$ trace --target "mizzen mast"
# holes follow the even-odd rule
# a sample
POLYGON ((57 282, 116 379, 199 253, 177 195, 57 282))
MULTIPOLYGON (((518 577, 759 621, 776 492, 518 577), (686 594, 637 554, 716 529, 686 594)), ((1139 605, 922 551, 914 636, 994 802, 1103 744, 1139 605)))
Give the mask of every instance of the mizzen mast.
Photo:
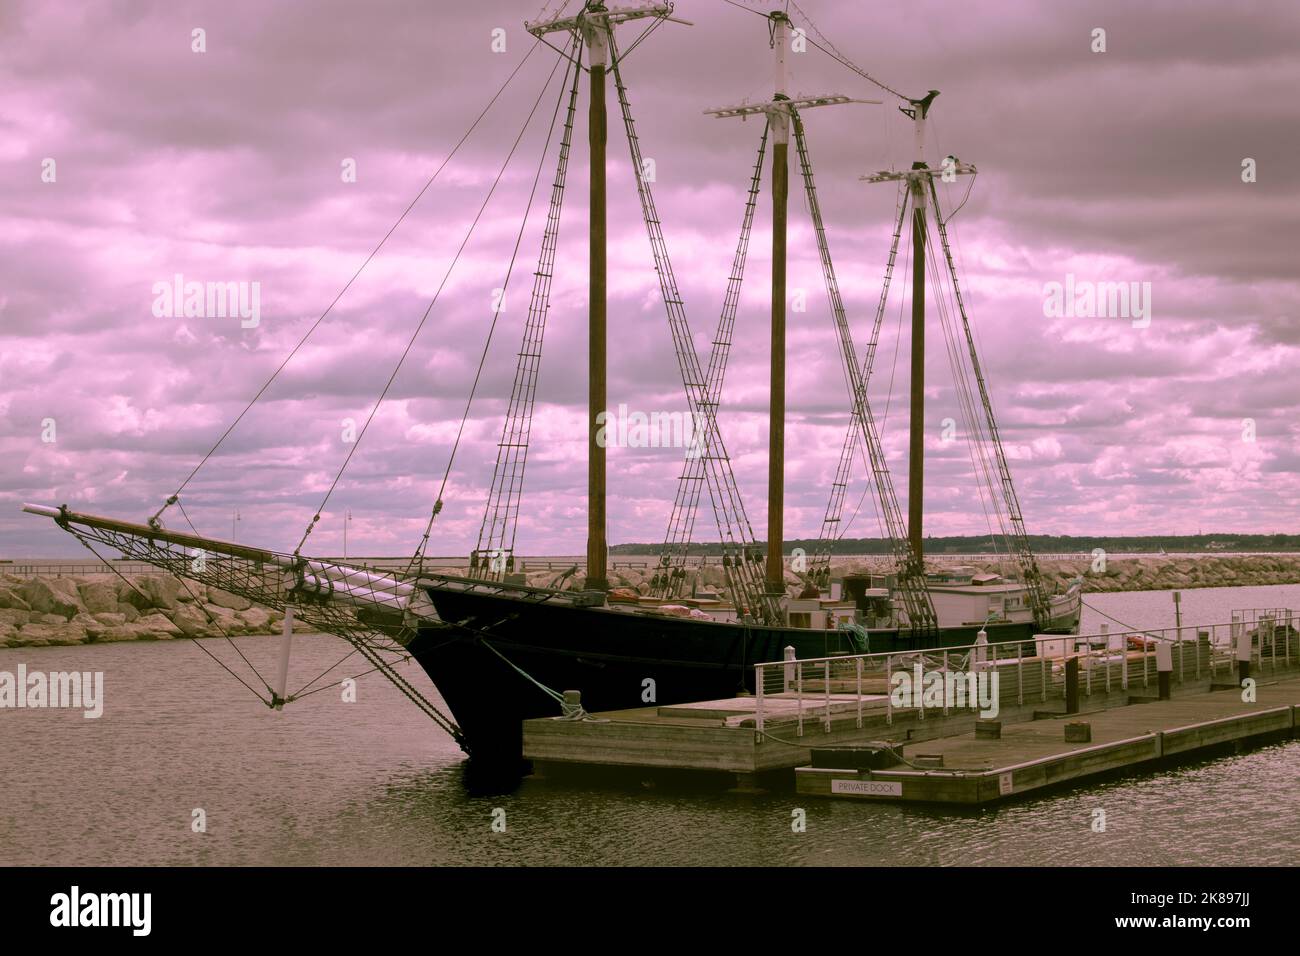
MULTIPOLYGON (((925 306, 927 223, 926 214, 926 181, 919 175, 909 180, 912 203, 912 274, 908 498, 908 537, 915 559, 923 561, 924 430, 925 388, 925 306)), ((939 91, 931 90, 925 97, 910 101, 910 107, 899 108, 914 120, 915 159, 912 165, 913 170, 926 170, 924 154, 924 130, 929 107, 939 91)))
MULTIPOLYGON (((950 181, 958 176, 976 175, 976 167, 947 156, 939 169, 927 166, 923 154, 925 121, 937 91, 933 91, 899 109, 914 120, 916 158, 909 170, 880 172, 860 177, 866 182, 905 182, 912 210, 913 261, 911 422, 909 465, 909 542, 917 569, 922 563, 922 525, 924 390, 925 279, 928 216, 932 209, 948 278, 975 389, 973 393, 963 370, 956 366, 958 394, 965 394, 963 413, 968 417, 972 446, 982 462, 976 470, 985 472, 991 495, 1002 498, 1000 515, 1004 512, 1011 526, 1003 531, 1017 559, 1035 623, 1045 629, 1051 621, 1051 606, 1028 537, 959 285, 944 218, 939 209, 935 177, 950 181), (980 408, 974 408, 977 394, 980 408)), ((943 328, 954 349, 956 328, 943 328)), ((940 318, 944 320, 943 287, 938 292, 940 318)))

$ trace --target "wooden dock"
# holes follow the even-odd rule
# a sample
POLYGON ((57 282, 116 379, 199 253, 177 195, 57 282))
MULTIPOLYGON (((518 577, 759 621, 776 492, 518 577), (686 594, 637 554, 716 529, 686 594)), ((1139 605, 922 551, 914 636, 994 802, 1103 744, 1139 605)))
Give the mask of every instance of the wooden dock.
MULTIPOLYGON (((931 802, 975 805, 993 802, 1057 784, 1126 769, 1170 757, 1182 757, 1224 746, 1294 738, 1300 713, 1300 677, 1259 685, 1256 702, 1243 703, 1239 688, 1002 726, 1000 739, 981 739, 973 732, 902 745, 903 763, 884 769, 862 771, 824 766, 804 766, 794 770, 798 793, 856 799, 931 802), (1068 742, 1065 730, 1069 724, 1086 724, 1091 738, 1088 742, 1068 742)), ((836 763, 833 753, 818 753, 820 763, 836 763)))
POLYGON ((975 804, 1007 798, 1053 784, 1236 743, 1295 735, 1300 699, 1300 634, 1288 623, 1260 643, 1240 623, 1192 630, 1196 639, 1169 640, 1167 633, 1147 631, 1140 640, 1115 634, 1101 644, 1082 637, 1068 658, 1061 638, 1043 638, 1032 656, 1021 644, 795 660, 755 665, 757 695, 523 722, 524 753, 542 778, 573 768, 728 775, 739 789, 791 786, 808 795, 975 804), (900 706, 886 692, 891 675, 923 666, 944 676, 983 677, 996 693, 997 740, 990 722, 980 720, 976 707, 900 706), (1244 703, 1237 667, 1249 667, 1257 696, 1244 703), (1225 659, 1225 649, 1235 645, 1252 656, 1248 662, 1225 659))

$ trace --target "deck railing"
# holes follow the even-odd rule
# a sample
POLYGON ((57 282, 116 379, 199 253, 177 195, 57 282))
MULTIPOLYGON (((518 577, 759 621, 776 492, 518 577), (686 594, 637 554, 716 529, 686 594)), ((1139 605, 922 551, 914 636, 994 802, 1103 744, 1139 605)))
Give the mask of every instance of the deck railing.
MULTIPOLYGON (((775 720, 793 720, 797 736, 803 736, 805 722, 820 722, 828 733, 835 718, 852 715, 860 729, 867 714, 883 715, 886 725, 893 725, 895 675, 907 673, 910 684, 933 673, 936 687, 950 685, 973 693, 981 680, 990 692, 995 684, 986 675, 996 674, 997 707, 1066 700, 1067 661, 1077 659, 1078 697, 1143 688, 1156 693, 1162 663, 1170 674, 1171 687, 1206 682, 1236 683, 1240 658, 1249 636, 1250 674, 1267 677, 1300 665, 1300 611, 1285 608, 1235 610, 1229 623, 1142 630, 1111 630, 1105 625, 1094 635, 1042 635, 1026 640, 878 653, 848 654, 817 658, 793 659, 793 648, 787 648, 787 660, 755 664, 755 729, 760 735, 775 720)), ((921 720, 938 709, 947 717, 954 706, 947 693, 938 705, 907 706, 921 720)), ((958 706, 972 710, 968 693, 958 706)))

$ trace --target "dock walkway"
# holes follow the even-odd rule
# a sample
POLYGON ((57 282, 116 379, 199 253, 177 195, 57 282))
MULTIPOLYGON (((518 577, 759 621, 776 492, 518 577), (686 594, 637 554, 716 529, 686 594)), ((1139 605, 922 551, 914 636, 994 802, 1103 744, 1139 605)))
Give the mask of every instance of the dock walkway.
MULTIPOLYGON (((1233 689, 1002 726, 1000 739, 982 739, 973 732, 902 745, 903 764, 883 769, 862 771, 822 766, 806 766, 795 769, 796 791, 805 794, 864 799, 983 804, 1056 784, 1222 746, 1294 738, 1300 713, 1300 676, 1259 685, 1255 702, 1243 702, 1240 689, 1233 689), (1090 740, 1067 742, 1065 730, 1068 724, 1086 724, 1090 740)), ((837 763, 833 754, 818 754, 821 763, 837 763)))

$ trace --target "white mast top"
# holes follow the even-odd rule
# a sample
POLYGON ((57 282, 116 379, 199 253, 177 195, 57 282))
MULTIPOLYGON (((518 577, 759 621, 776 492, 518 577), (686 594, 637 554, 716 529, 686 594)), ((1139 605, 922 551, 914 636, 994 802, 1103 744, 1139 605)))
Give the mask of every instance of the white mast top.
POLYGON ((593 66, 606 66, 609 61, 609 37, 614 24, 647 17, 654 17, 690 26, 689 22, 671 16, 674 8, 671 3, 648 4, 636 7, 621 7, 607 8, 598 3, 593 3, 574 16, 542 21, 525 23, 525 30, 539 39, 547 33, 581 31, 589 52, 588 63, 593 66))
POLYGON ((925 124, 932 101, 940 93, 932 89, 924 98, 909 100, 910 106, 898 108, 913 119, 915 156, 911 169, 904 171, 887 170, 859 177, 863 181, 878 182, 906 180, 912 188, 917 202, 923 206, 926 200, 923 183, 937 174, 970 175, 978 172, 973 164, 960 162, 954 157, 948 157, 939 169, 928 167, 924 157, 925 124))
POLYGON ((791 110, 848 103, 881 104, 880 100, 854 98, 837 94, 828 94, 790 98, 788 94, 788 67, 787 62, 789 17, 779 10, 769 15, 773 25, 774 73, 774 96, 769 102, 705 109, 705 114, 720 117, 745 117, 763 112, 767 116, 774 143, 789 143, 789 122, 791 110))

